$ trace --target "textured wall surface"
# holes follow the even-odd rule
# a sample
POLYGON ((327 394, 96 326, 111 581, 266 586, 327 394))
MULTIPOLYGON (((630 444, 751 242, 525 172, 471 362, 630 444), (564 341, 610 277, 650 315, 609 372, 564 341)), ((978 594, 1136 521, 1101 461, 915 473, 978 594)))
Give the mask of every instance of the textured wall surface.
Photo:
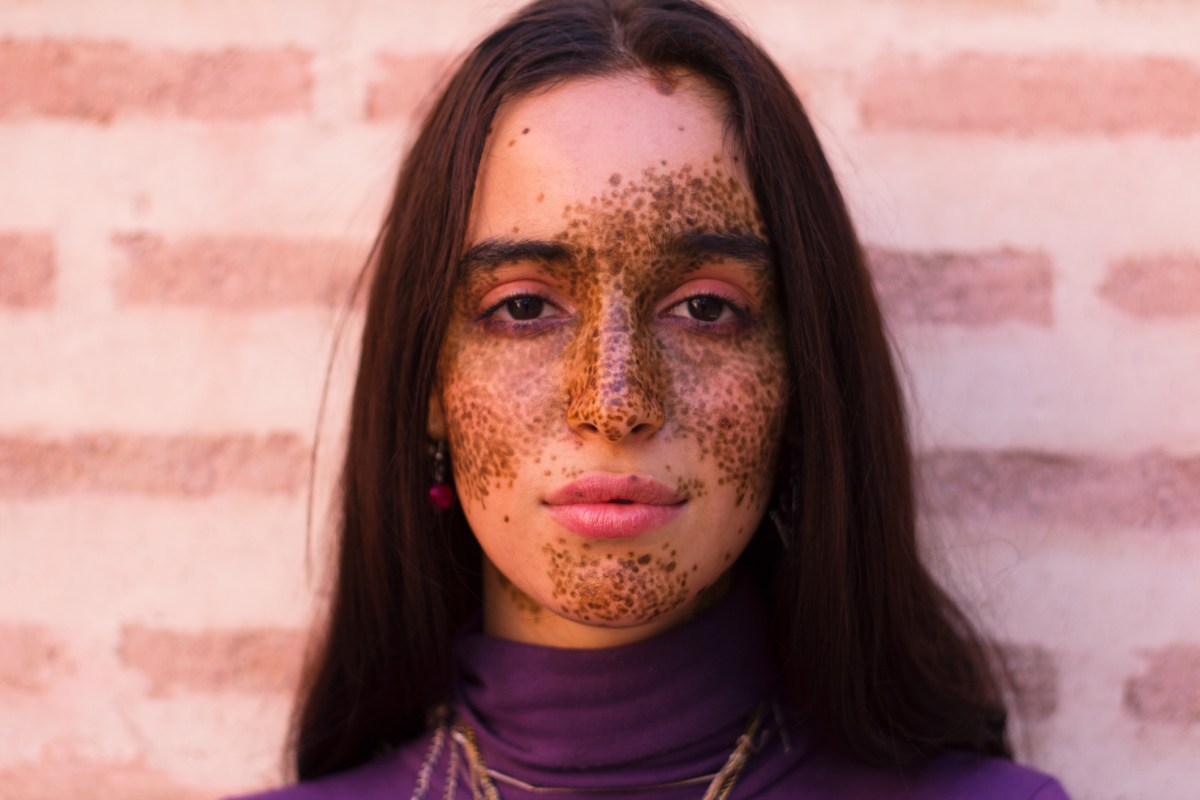
MULTIPOLYGON (((310 454, 322 391, 349 287, 373 235, 414 115, 444 63, 510 7, 501 2, 380 0, 0 0, 0 798, 202 798, 279 781, 280 744, 308 620, 322 580, 324 501, 353 355, 354 314, 331 376, 312 539, 305 536, 310 454)), ((1022 757, 1056 773, 1079 798, 1195 798, 1200 781, 1200 4, 1176 0, 730 0, 796 83, 835 162, 871 256, 909 380, 925 487, 929 558, 1013 660, 1022 757)))

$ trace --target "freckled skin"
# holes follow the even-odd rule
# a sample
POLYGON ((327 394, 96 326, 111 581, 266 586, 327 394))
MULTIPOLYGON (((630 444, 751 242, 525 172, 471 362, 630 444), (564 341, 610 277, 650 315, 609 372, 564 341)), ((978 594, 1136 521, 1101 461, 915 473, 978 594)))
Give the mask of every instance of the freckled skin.
POLYGON ((676 609, 689 598, 688 572, 678 569, 676 562, 651 553, 595 554, 575 548, 557 547, 547 544, 543 549, 551 564, 549 574, 553 584, 551 595, 557 606, 571 616, 586 622, 636 624, 676 609))
POLYGON ((458 496, 485 554, 485 628, 500 636, 567 646, 605 646, 643 638, 687 618, 706 599, 755 530, 769 498, 787 391, 785 347, 772 270, 759 263, 725 256, 700 258, 667 244, 687 234, 735 234, 767 239, 753 198, 725 137, 722 111, 695 79, 680 73, 663 94, 663 78, 619 77, 572 82, 509 104, 498 118, 480 173, 468 246, 519 229, 522 237, 567 245, 571 258, 551 264, 519 262, 476 270, 456 287, 454 313, 443 344, 430 433, 447 435, 458 496), (591 540, 559 527, 541 505, 548 494, 579 475, 594 473, 649 476, 686 499, 674 522, 631 539, 591 540), (516 319, 504 301, 512 296, 541 298, 544 309, 535 319, 516 319), (719 311, 718 319, 698 318, 688 300, 698 294, 719 311), (620 126, 604 119, 624 110, 620 126))
MULTIPOLYGON (((690 165, 665 177, 648 168, 640 181, 582 209, 570 209, 568 227, 553 238, 573 244, 582 255, 577 262, 556 270, 556 276, 580 310, 578 323, 567 330, 551 332, 535 343, 494 336, 472 349, 483 360, 506 367, 503 387, 486 381, 455 383, 445 399, 451 416, 459 423, 450 430, 459 493, 485 503, 490 490, 511 488, 523 461, 541 462, 544 447, 528 433, 564 419, 572 426, 590 425, 610 441, 617 442, 640 423, 662 424, 661 438, 690 436, 698 443, 701 458, 713 458, 719 469, 718 484, 735 487, 739 500, 759 501, 771 487, 762 469, 764 449, 780 435, 776 416, 783 366, 779 319, 773 309, 752 329, 720 338, 675 330, 663 330, 652 310, 655 301, 701 266, 695 262, 674 260, 655 251, 654 241, 666 231, 681 229, 700 231, 762 230, 749 201, 729 176, 704 168, 704 178, 694 179, 690 165), (567 384, 557 403, 545 398, 541 378, 525 361, 532 349, 546 351, 562 365, 567 384), (501 436, 495 400, 498 392, 521 404, 528 430, 501 436)), ((459 324, 467 328, 482 287, 466 283, 459 294, 459 324)), ((457 361, 459 343, 472 334, 453 326, 441 363, 457 361)), ((767 271, 754 274, 750 287, 764 304, 774 283, 767 271)), ((705 488, 700 477, 676 478, 676 487, 682 494, 701 495, 705 488)))

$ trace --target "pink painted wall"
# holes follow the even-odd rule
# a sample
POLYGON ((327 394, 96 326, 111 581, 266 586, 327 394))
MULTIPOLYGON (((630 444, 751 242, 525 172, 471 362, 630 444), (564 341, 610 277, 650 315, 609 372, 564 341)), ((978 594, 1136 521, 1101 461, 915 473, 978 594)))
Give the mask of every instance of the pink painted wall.
MULTIPOLYGON (((305 626, 322 583, 323 537, 305 538, 308 459, 325 372, 348 283, 370 242, 417 104, 442 63, 504 12, 507 2, 219 0, 10 1, 0 3, 0 701, 0 798, 199 798, 273 783, 305 626)), ((730 0, 801 89, 833 158, 872 256, 911 387, 927 492, 927 551, 940 572, 1011 655, 1021 684, 1021 752, 1084 798, 1192 798, 1200 787, 1200 5, 1181 0, 730 0)), ((317 497, 324 497, 346 393, 350 344, 334 368, 317 497)))

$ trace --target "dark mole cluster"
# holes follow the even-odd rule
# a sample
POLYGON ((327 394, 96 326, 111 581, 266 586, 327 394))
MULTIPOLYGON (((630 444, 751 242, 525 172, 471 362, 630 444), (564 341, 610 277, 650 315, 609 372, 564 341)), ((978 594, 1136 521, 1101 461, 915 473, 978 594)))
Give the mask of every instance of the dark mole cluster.
POLYGON ((657 553, 640 550, 618 552, 594 553, 590 545, 584 545, 582 551, 567 547, 560 539, 559 546, 545 545, 543 549, 550 559, 549 576, 552 582, 552 597, 567 614, 586 622, 607 622, 620 621, 635 623, 647 621, 682 605, 689 598, 689 575, 696 567, 685 568, 677 562, 675 550, 666 545, 657 553))
MULTIPOLYGON (((548 473, 554 466, 543 462, 545 446, 575 431, 591 430, 615 442, 642 424, 661 426, 657 435, 667 439, 691 437, 702 459, 715 459, 719 486, 731 487, 739 502, 760 503, 770 488, 770 474, 781 426, 786 367, 780 315, 774 303, 771 269, 753 272, 751 291, 760 309, 755 317, 731 332, 712 334, 661 324, 654 306, 703 264, 672 244, 680 234, 717 232, 765 235, 751 198, 714 155, 712 165, 664 171, 647 168, 636 181, 613 173, 603 194, 562 209, 563 230, 554 238, 569 244, 576 257, 552 268, 553 278, 576 308, 573 322, 527 337, 499 336, 480 327, 474 302, 479 293, 468 279, 459 289, 459 310, 443 348, 440 368, 459 494, 484 502, 491 488, 511 486, 524 463, 536 462, 548 473)), ((659 605, 670 604, 679 588, 671 572, 657 562, 634 573, 639 594, 654 592, 659 605)), ((689 495, 715 489, 689 482, 682 464, 679 490, 689 495)), ((585 601, 610 608, 612 599, 596 588, 585 601)))

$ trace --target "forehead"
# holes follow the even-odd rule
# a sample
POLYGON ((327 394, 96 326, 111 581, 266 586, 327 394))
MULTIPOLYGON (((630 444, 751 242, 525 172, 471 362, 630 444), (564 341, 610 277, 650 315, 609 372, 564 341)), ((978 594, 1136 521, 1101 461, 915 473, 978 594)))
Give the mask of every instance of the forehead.
POLYGON ((663 177, 689 168, 695 172, 712 167, 732 179, 747 199, 752 198, 732 136, 726 136, 725 111, 715 92, 695 76, 680 73, 669 80, 634 72, 599 78, 576 79, 506 103, 496 117, 477 180, 468 245, 492 236, 549 237, 562 229, 564 209, 587 203, 623 184, 639 181, 648 169, 663 177))

